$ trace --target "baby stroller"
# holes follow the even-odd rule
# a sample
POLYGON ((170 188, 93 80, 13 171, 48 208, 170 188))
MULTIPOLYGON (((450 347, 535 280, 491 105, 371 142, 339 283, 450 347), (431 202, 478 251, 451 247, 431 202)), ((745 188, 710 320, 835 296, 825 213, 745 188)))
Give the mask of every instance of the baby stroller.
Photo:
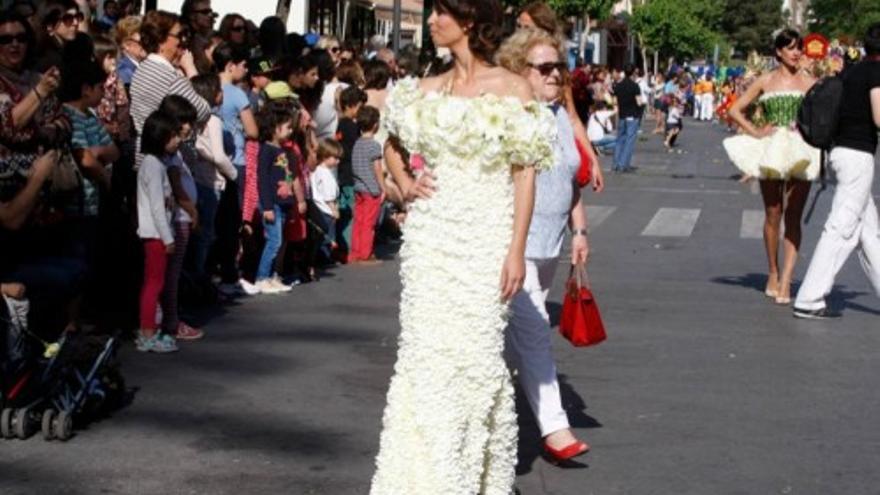
POLYGON ((0 304, 0 406, 0 438, 13 438, 26 439, 40 429, 45 440, 68 440, 73 434, 74 418, 86 418, 121 403, 126 388, 115 362, 118 337, 65 334, 56 343, 48 344, 27 329, 26 312, 17 301, 11 303, 4 298, 0 304))

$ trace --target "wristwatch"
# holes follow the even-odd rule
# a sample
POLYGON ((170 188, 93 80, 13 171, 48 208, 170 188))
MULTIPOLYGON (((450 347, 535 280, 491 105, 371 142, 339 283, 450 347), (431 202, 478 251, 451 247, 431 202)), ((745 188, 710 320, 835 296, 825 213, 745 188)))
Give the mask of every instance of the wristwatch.
POLYGON ((581 236, 587 237, 589 231, 585 228, 580 228, 578 229, 573 229, 571 233, 573 235, 571 236, 576 236, 580 235, 581 236))

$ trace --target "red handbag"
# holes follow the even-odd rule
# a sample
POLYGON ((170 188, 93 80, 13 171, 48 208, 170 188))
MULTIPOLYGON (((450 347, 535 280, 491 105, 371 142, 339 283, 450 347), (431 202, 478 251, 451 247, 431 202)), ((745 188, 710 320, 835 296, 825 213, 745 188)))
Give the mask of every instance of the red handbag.
POLYGON ((585 265, 572 266, 572 272, 566 285, 566 290, 559 327, 560 333, 576 347, 588 346, 598 344, 606 339, 606 334, 598 307, 589 286, 585 265))
POLYGON ((592 162, 585 146, 580 140, 575 139, 575 143, 580 157, 580 166, 575 178, 580 187, 584 187, 591 183, 592 177, 592 162))

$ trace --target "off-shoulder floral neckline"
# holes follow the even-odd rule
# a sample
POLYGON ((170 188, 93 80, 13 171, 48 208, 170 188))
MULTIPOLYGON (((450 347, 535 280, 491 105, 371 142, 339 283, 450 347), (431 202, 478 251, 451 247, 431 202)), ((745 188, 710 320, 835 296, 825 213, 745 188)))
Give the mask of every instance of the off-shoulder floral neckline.
POLYGON ((501 95, 483 90, 482 89, 479 95, 473 96, 455 95, 446 89, 447 83, 440 89, 433 89, 427 90, 422 87, 419 80, 409 77, 398 82, 398 84, 411 83, 416 91, 424 98, 449 98, 459 100, 478 100, 486 98, 514 102, 524 106, 538 103, 537 100, 525 101, 514 95, 501 95))

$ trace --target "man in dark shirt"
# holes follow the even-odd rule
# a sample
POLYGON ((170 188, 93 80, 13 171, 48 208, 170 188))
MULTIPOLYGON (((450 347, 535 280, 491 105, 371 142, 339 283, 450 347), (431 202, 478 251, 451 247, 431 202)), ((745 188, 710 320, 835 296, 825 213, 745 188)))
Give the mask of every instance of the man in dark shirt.
POLYGON ((869 28, 865 41, 866 59, 849 69, 843 74, 844 94, 841 102, 839 126, 830 158, 830 165, 837 178, 837 184, 829 216, 794 305, 794 317, 821 319, 838 316, 827 309, 825 299, 832 289, 835 277, 854 248, 859 247, 862 265, 876 293, 880 296, 880 222, 872 194, 874 159, 878 143, 877 133, 880 126, 880 22, 869 28))
POLYGON ((612 171, 617 172, 630 172, 634 170, 631 166, 632 157, 637 139, 642 110, 641 91, 637 83, 632 79, 635 69, 632 64, 627 64, 624 69, 624 78, 613 86, 613 92, 616 99, 619 111, 619 119, 618 138, 614 153, 612 171))

